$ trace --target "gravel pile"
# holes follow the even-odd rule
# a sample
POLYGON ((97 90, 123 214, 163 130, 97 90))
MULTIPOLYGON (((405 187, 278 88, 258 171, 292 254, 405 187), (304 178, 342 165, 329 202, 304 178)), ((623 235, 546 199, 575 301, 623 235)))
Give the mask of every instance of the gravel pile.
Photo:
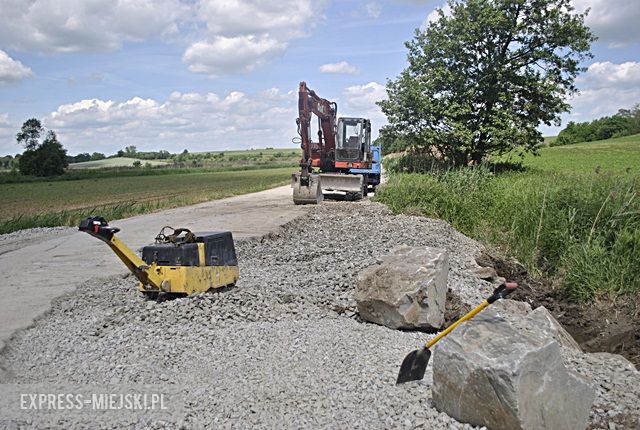
MULTIPOLYGON (((143 416, 66 414, 62 419, 33 414, 27 423, 40 427, 52 424, 67 428, 94 427, 201 427, 213 424, 233 428, 259 427, 442 428, 472 428, 436 411, 430 402, 432 377, 430 366, 423 381, 394 386, 400 363, 405 355, 422 344, 430 335, 392 330, 359 321, 352 298, 358 271, 372 264, 398 244, 435 246, 450 250, 449 287, 462 304, 475 305, 493 289, 490 283, 477 280, 467 271, 482 246, 454 230, 445 222, 410 216, 391 216, 383 205, 367 202, 326 202, 265 238, 236 242, 242 278, 234 289, 163 302, 147 301, 138 294, 134 277, 98 279, 83 284, 77 291, 55 301, 50 313, 38 320, 34 327, 16 335, 3 352, 3 382, 25 384, 149 384, 179 391, 172 417, 160 419, 149 413, 143 416)), ((594 427, 637 421, 640 377, 634 368, 625 369, 624 378, 618 377, 619 361, 567 353, 567 362, 578 372, 588 374, 600 388, 590 421, 594 427)))

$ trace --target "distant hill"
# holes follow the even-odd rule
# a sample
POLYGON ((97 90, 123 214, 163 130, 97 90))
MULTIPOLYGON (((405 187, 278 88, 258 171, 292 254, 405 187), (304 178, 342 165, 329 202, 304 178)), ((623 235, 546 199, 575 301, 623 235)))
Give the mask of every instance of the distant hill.
POLYGON ((163 161, 149 160, 138 160, 134 158, 120 157, 115 158, 111 158, 100 160, 68 164, 70 169, 94 169, 103 168, 126 167, 133 167, 133 163, 136 161, 140 161, 143 167, 146 163, 150 163, 152 166, 163 165, 167 165, 168 163, 163 161))

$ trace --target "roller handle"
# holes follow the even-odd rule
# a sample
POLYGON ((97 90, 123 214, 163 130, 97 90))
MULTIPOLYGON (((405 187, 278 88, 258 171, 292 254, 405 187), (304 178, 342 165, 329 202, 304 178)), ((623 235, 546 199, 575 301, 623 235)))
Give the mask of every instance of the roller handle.
POLYGON ((110 227, 106 219, 100 216, 92 216, 84 219, 80 221, 79 226, 79 231, 83 231, 105 242, 109 243, 114 235, 116 233, 120 231, 120 229, 116 227, 110 227))

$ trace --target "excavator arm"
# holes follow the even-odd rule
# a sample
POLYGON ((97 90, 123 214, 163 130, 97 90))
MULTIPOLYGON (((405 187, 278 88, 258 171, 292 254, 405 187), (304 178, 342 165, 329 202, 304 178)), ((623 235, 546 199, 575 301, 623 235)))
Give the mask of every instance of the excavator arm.
POLYGON ((301 145, 303 152, 303 157, 300 163, 301 171, 301 175, 306 176, 311 172, 313 168, 327 168, 332 164, 336 145, 337 119, 337 104, 320 97, 312 90, 308 88, 304 81, 299 84, 299 115, 297 120, 298 128, 301 139, 301 145), (318 141, 314 143, 311 134, 311 123, 314 114, 317 118, 319 123, 318 141))

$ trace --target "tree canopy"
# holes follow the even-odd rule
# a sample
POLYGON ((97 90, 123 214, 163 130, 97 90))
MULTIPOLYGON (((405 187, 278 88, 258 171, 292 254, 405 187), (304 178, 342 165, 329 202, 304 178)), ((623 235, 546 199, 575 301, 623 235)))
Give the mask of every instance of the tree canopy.
POLYGON ((39 144, 39 140, 44 130, 39 120, 35 118, 32 118, 25 121, 22 126, 20 132, 16 135, 16 139, 18 143, 24 145, 25 149, 30 150, 35 150, 39 144))
POLYGON ((408 50, 408 65, 395 80, 387 81, 388 99, 379 103, 389 122, 382 130, 382 135, 402 139, 407 146, 456 166, 480 162, 488 155, 505 153, 515 148, 533 152, 543 140, 536 127, 541 124, 559 124, 559 114, 570 109, 565 97, 575 92, 574 80, 581 71, 580 61, 590 57, 590 44, 596 39, 584 23, 586 13, 576 14, 570 0, 449 0, 450 17, 440 10, 438 20, 429 24, 424 30, 416 30, 414 39, 406 43, 408 50))
POLYGON ((51 130, 47 132, 44 140, 40 144, 39 139, 44 130, 39 120, 33 118, 26 120, 16 137, 17 142, 25 146, 25 151, 19 159, 19 170, 21 174, 39 176, 50 176, 61 175, 68 164, 66 157, 66 151, 57 139, 56 133, 51 130))

